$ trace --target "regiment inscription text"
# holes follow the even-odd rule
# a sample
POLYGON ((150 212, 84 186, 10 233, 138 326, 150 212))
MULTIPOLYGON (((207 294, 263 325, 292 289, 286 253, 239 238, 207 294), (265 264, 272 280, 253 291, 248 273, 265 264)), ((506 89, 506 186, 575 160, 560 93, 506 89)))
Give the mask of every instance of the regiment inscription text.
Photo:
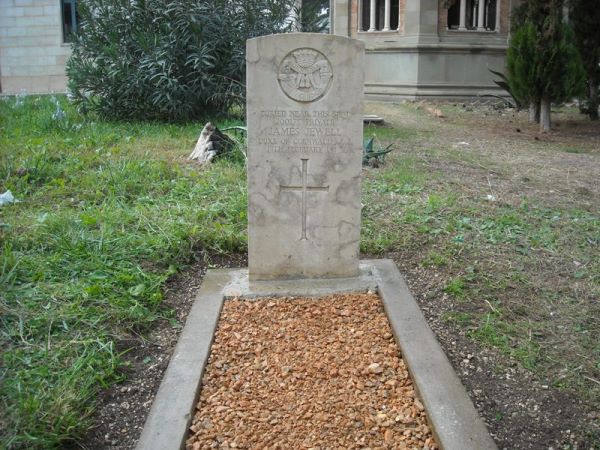
POLYGON ((259 112, 263 122, 270 124, 262 128, 258 138, 258 144, 266 148, 268 153, 338 153, 350 151, 351 139, 343 133, 343 122, 350 118, 350 113, 346 111, 296 111, 267 110, 259 112))

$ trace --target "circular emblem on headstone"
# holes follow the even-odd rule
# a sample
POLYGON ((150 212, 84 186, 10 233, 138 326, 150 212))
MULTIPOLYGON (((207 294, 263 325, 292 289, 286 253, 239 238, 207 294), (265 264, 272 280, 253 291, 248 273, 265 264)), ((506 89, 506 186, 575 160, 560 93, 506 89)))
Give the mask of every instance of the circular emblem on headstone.
POLYGON ((320 52, 314 49, 306 48, 299 48, 287 54, 283 59, 279 67, 278 76, 279 85, 285 94, 292 99, 301 102, 312 102, 322 97, 330 87, 333 75, 332 67, 328 59, 320 52))

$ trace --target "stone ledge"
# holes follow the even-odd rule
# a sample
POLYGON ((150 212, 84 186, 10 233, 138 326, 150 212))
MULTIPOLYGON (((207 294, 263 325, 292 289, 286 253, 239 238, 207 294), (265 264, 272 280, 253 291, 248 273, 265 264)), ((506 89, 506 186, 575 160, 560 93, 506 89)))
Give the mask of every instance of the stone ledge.
POLYGON ((492 450, 497 448, 421 312, 392 260, 365 260, 360 263, 361 275, 354 279, 291 280, 282 282, 260 282, 259 286, 250 288, 247 282, 247 269, 232 269, 210 270, 205 276, 150 411, 136 449, 141 450, 173 450, 183 448, 196 403, 200 392, 202 375, 210 354, 210 350, 223 302, 227 297, 244 295, 249 296, 323 296, 337 293, 368 290, 376 287, 393 330, 418 392, 425 406, 432 429, 442 450, 492 450))
POLYGON ((362 262, 359 267, 360 276, 351 278, 338 278, 279 280, 249 281, 248 269, 230 270, 231 281, 223 292, 225 298, 242 297, 246 298, 269 297, 316 297, 328 295, 332 293, 366 292, 370 290, 375 291, 377 287, 373 275, 373 266, 362 262))

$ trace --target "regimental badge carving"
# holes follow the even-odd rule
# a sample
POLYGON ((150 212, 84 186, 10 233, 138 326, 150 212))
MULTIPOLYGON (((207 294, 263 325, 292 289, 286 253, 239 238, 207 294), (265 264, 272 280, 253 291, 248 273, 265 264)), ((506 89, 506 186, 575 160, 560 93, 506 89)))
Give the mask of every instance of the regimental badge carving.
POLYGON ((333 73, 331 65, 327 58, 320 52, 314 49, 306 48, 301 48, 292 51, 284 57, 279 67, 278 78, 280 87, 287 96, 294 100, 301 102, 311 102, 320 98, 326 93, 330 86, 333 78, 333 73))

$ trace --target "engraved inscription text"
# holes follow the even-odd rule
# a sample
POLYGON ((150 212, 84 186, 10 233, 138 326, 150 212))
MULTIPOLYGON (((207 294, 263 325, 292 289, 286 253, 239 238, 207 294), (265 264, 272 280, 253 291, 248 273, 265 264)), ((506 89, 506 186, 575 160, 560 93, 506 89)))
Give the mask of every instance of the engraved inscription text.
POLYGON ((350 113, 343 111, 296 111, 267 110, 259 112, 264 125, 258 134, 256 143, 266 149, 268 153, 343 153, 352 151, 351 142, 349 136, 343 133, 344 122, 350 118, 350 113))

